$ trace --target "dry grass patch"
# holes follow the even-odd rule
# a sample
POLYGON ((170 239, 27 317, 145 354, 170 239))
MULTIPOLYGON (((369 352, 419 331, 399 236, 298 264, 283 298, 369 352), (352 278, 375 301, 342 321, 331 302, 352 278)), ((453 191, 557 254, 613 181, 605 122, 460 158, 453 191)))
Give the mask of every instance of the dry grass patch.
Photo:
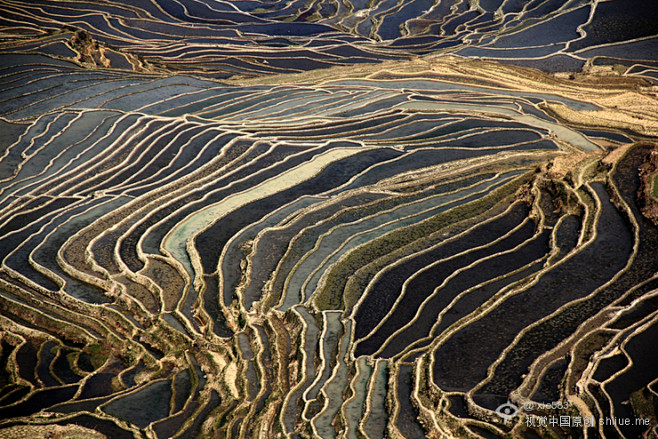
POLYGON ((7 439, 24 439, 26 438, 37 439, 106 439, 106 436, 94 430, 75 425, 67 425, 63 426, 57 425, 21 425, 0 429, 0 438, 7 439))

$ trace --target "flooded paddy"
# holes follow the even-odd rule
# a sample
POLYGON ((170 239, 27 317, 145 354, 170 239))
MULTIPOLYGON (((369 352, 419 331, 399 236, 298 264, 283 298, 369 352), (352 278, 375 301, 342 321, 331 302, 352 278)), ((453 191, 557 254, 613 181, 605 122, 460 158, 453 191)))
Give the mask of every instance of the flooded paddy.
POLYGON ((655 8, 632 0, 580 1, 398 1, 224 2, 122 0, 91 9, 80 2, 14 2, 0 7, 0 251, 0 437, 12 429, 87 428, 109 437, 349 437, 537 437, 650 436, 655 426, 653 337, 656 299, 656 181, 655 8), (576 426, 531 426, 518 416, 505 425, 494 409, 507 403, 573 401, 571 414, 651 419, 647 428, 602 428, 595 433, 576 426))

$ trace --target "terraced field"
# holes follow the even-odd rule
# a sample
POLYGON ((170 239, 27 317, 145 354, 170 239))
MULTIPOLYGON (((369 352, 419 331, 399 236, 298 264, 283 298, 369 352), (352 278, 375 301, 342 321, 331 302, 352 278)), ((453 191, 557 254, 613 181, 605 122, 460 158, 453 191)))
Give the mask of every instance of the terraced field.
POLYGON ((469 0, 429 1, 263 1, 159 0, 78 2, 68 1, 0 1, 0 437, 215 438, 328 438, 655 437, 658 433, 657 357, 653 346, 658 328, 658 151, 657 7, 639 1, 469 0))

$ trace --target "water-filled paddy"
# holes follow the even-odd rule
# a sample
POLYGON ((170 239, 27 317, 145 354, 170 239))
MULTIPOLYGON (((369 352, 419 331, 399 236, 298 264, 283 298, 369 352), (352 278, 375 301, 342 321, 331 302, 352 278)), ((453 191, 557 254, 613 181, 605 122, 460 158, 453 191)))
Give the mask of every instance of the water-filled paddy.
MULTIPOLYGON (((560 0, 482 0, 477 8, 467 1, 292 2, 120 1, 94 9, 78 2, 18 2, 2 6, 0 145, 0 306, 4 311, 0 324, 0 436, 8 425, 36 430, 52 423, 81 425, 111 437, 246 437, 281 433, 290 437, 427 437, 514 431, 530 437, 553 433, 520 425, 503 427, 491 410, 504 401, 579 399, 596 416, 636 416, 651 413, 651 324, 645 334, 635 328, 654 313, 656 227, 645 216, 652 208, 649 183, 653 182, 652 144, 628 147, 655 134, 651 89, 654 8, 624 0, 590 4, 560 0), (610 342, 615 333, 633 361, 631 370, 609 378, 628 364, 610 342)), ((558 434, 575 437, 584 432, 572 428, 558 434)))

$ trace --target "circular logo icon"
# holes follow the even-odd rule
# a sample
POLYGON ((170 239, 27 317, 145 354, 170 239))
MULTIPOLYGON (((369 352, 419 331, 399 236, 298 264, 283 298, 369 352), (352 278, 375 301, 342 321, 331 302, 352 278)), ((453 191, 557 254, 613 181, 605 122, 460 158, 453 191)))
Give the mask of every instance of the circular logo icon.
POLYGON ((512 418, 519 412, 519 408, 515 405, 509 402, 500 405, 495 411, 504 421, 507 425, 508 420, 512 418))

